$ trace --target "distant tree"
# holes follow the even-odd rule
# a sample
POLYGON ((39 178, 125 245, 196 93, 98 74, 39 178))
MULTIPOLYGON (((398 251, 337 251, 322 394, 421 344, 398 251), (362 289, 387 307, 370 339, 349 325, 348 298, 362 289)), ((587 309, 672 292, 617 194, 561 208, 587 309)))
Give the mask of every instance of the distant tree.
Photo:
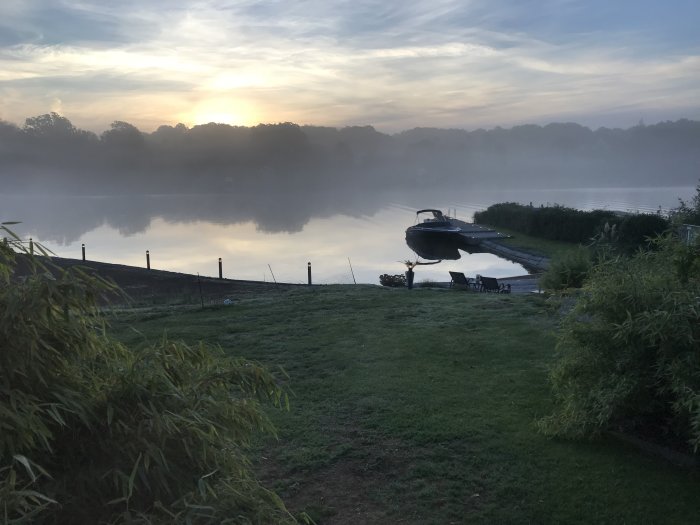
POLYGON ((111 129, 104 132, 101 136, 102 143, 109 146, 134 151, 143 148, 145 142, 143 134, 134 126, 129 123, 121 121, 114 121, 110 127, 111 129))
POLYGON ((7 163, 9 161, 14 161, 19 153, 18 149, 21 149, 23 142, 23 133, 21 129, 14 124, 1 120, 0 121, 0 165, 7 163))
POLYGON ((158 127, 157 130, 152 133, 148 136, 152 141, 162 146, 173 145, 180 145, 188 136, 189 129, 185 124, 179 123, 175 126, 163 125, 158 127))
POLYGON ((104 132, 101 136, 100 141, 104 151, 106 167, 110 172, 114 167, 120 170, 119 177, 126 185, 133 188, 136 183, 138 188, 146 189, 141 183, 147 182, 140 177, 138 169, 142 166, 147 155, 145 136, 134 126, 124 121, 116 121, 111 124, 111 129, 104 132))
POLYGON ((115 184, 138 191, 167 187, 169 191, 188 192, 195 188, 223 189, 259 187, 261 176, 273 185, 285 180, 303 181, 313 187, 336 187, 347 182, 362 188, 394 187, 398 182, 424 186, 464 184, 468 187, 501 187, 556 188, 579 186, 583 179, 589 186, 658 186, 663 173, 665 185, 685 185, 696 178, 700 157, 700 122, 685 120, 621 129, 590 129, 572 122, 476 130, 418 128, 393 135, 382 133, 369 126, 330 127, 300 126, 289 122, 248 127, 209 123, 188 129, 186 125, 162 126, 152 133, 143 133, 127 122, 116 121, 99 138, 93 133, 76 128, 68 119, 54 112, 27 119, 17 138, 16 128, 0 123, 0 166, 20 163, 26 187, 45 187, 47 182, 63 188, 75 187, 111 191, 115 184), (60 171, 61 180, 52 176, 60 171))
POLYGON ((26 119, 23 129, 23 162, 29 178, 34 179, 34 184, 40 184, 44 191, 51 188, 64 190, 71 187, 82 187, 85 180, 85 174, 95 172, 99 160, 96 155, 98 138, 94 133, 76 128, 67 118, 53 112, 26 119), (60 173, 61 179, 55 176, 60 173))
POLYGON ((175 126, 165 125, 160 126, 157 130, 149 134, 145 134, 146 147, 151 155, 153 170, 167 171, 171 179, 170 184, 175 187, 182 187, 185 168, 192 145, 192 139, 189 128, 185 124, 180 123, 175 126))
POLYGON ((297 168, 308 156, 310 145, 308 139, 299 126, 289 122, 275 124, 261 124, 251 128, 251 141, 255 157, 266 166, 285 167, 297 168))
POLYGON ((28 118, 25 121, 24 131, 28 134, 37 137, 46 137, 50 138, 67 137, 76 135, 78 131, 68 119, 54 112, 50 113, 28 118))

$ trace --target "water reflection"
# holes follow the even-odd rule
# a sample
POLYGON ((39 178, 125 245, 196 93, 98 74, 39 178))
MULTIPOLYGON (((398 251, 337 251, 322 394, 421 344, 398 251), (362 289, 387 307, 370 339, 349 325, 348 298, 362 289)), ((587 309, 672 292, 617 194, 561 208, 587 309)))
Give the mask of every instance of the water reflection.
POLYGON ((465 243, 448 237, 436 238, 435 234, 430 234, 411 232, 406 232, 406 245, 420 257, 427 260, 458 260, 462 256, 459 252, 460 248, 465 249, 465 243))
POLYGON ((139 195, 135 196, 73 196, 17 195, 0 198, 3 217, 20 217, 25 224, 29 224, 37 237, 60 244, 71 244, 87 233, 101 226, 108 226, 127 236, 145 232, 156 217, 171 223, 192 223, 197 221, 227 225, 253 222, 259 231, 273 233, 282 232, 299 233, 312 218, 328 218, 339 214, 354 217, 374 214, 387 202, 378 194, 302 192, 288 193, 265 192, 256 194, 139 195))
POLYGON ((693 196, 694 187, 648 189, 487 192, 458 193, 437 188, 433 191, 384 193, 342 190, 334 192, 274 192, 210 195, 72 196, 0 195, 0 220, 21 220, 16 231, 23 237, 41 241, 60 256, 81 258, 80 243, 86 243, 88 259, 141 266, 145 264, 145 250, 150 250, 153 268, 218 276, 218 257, 224 258, 224 277, 259 280, 270 279, 268 264, 272 266, 278 281, 306 282, 306 264, 312 261, 314 283, 353 283, 348 261, 350 257, 358 283, 377 283, 380 273, 398 274, 406 270, 401 262, 408 259, 443 260, 439 265, 417 268, 416 282, 426 279, 446 282, 449 270, 502 277, 526 273, 522 267, 489 254, 469 254, 460 246, 406 245, 405 230, 414 222, 415 210, 428 207, 455 208, 457 217, 469 221, 473 212, 496 202, 513 201, 540 204, 554 202, 584 209, 594 207, 653 210, 676 205, 678 197, 693 196))

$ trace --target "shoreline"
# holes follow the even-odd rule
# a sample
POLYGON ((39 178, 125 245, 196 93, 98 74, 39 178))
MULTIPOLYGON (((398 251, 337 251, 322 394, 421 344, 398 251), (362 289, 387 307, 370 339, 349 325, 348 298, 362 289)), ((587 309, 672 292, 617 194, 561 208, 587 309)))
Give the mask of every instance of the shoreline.
MULTIPOLYGON (((55 257, 51 257, 52 264, 63 269, 78 267, 97 274, 112 281, 134 301, 153 300, 158 298, 179 296, 190 301, 202 299, 209 303, 218 302, 243 295, 278 292, 282 290, 305 288, 309 288, 309 284, 281 283, 199 276, 191 274, 96 261, 55 257)), ((535 291, 539 275, 535 274, 498 278, 499 282, 509 283, 514 293, 529 293, 535 291)), ((339 284, 338 286, 382 286, 378 284, 339 284)), ((441 282, 439 288, 449 288, 450 282, 441 282)), ((311 287, 331 286, 318 284, 311 287)))
POLYGON ((96 261, 55 257, 51 257, 51 262, 56 266, 63 269, 78 267, 90 273, 94 273, 113 282, 135 302, 146 300, 153 301, 168 297, 173 298, 180 297, 184 300, 197 302, 201 300, 210 303, 244 295, 266 293, 307 285, 244 280, 200 276, 191 274, 96 261))
POLYGON ((496 240, 484 240, 479 244, 485 251, 512 261, 521 265, 531 274, 536 274, 546 271, 549 267, 551 260, 549 257, 542 255, 537 255, 524 250, 511 247, 505 245, 496 240))

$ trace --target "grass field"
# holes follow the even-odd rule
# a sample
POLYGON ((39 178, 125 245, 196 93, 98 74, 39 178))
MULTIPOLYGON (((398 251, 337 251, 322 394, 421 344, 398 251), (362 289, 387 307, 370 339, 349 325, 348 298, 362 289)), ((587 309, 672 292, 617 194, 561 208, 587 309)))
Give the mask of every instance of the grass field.
POLYGON ((698 475, 669 465, 616 441, 569 442, 548 440, 537 432, 535 420, 550 410, 551 402, 546 379, 547 366, 553 361, 556 312, 541 297, 479 294, 433 289, 404 290, 365 286, 332 286, 295 289, 242 298, 232 305, 201 309, 166 307, 126 311, 118 313, 112 327, 119 338, 135 346, 154 340, 166 330, 171 338, 217 343, 235 354, 286 370, 293 395, 289 412, 273 412, 280 440, 269 439, 258 444, 256 468, 266 485, 278 491, 293 512, 307 511, 319 524, 580 523, 697 523, 700 510, 698 475))

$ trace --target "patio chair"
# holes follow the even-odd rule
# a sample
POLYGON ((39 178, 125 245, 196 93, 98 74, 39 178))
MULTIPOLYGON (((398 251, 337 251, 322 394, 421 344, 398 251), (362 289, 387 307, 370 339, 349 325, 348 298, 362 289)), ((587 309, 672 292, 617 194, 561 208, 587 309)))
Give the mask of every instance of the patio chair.
POLYGON ((463 286, 467 289, 470 289, 471 279, 467 277, 461 272, 457 272, 449 271, 451 278, 450 287, 453 287, 455 285, 463 286))
POLYGON ((481 276, 480 283, 481 281, 481 291, 491 293, 510 293, 510 285, 499 284, 497 279, 495 278, 481 276))

